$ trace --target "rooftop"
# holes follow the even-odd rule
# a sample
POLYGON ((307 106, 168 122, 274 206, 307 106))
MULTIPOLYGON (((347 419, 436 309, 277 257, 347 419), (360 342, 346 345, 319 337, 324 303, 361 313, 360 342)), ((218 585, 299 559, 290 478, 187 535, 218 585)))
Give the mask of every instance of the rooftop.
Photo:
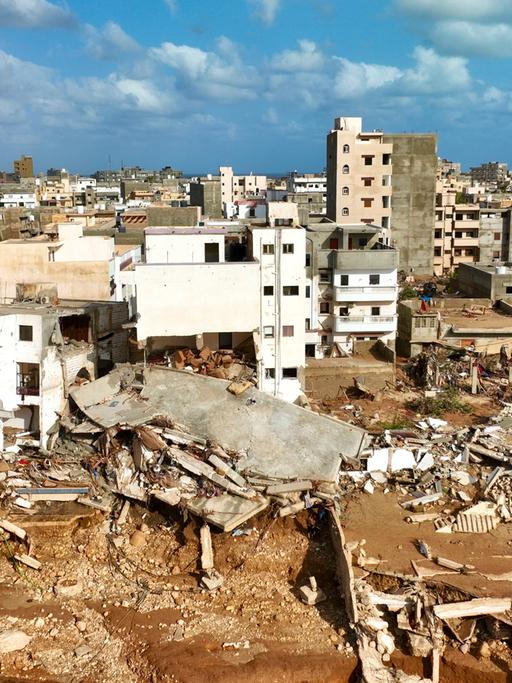
POLYGON ((195 227, 160 227, 151 227, 144 230, 145 235, 168 235, 172 234, 179 235, 212 234, 224 235, 226 231, 224 229, 217 227, 215 228, 199 226, 195 227))

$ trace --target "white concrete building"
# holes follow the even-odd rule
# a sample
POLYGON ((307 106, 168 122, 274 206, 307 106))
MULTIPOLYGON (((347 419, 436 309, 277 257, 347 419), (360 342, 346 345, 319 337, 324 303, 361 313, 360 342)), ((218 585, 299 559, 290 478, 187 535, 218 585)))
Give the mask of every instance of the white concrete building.
POLYGON ((17 208, 21 207, 26 208, 35 208, 38 204, 35 191, 32 191, 28 189, 21 189, 18 191, 11 191, 2 192, 0 188, 0 207, 7 208, 17 208))
POLYGON ((304 174, 293 171, 287 178, 287 193, 320 193, 326 196, 327 188, 327 178, 326 174, 316 174, 308 173, 304 174))
POLYGON ((146 264, 135 264, 133 280, 136 289, 138 318, 137 335, 139 343, 147 352, 184 347, 200 348, 204 344, 213 349, 234 348, 248 342, 254 347, 260 388, 288 400, 295 400, 301 391, 301 373, 304 363, 305 230, 292 226, 286 227, 253 226, 238 238, 237 249, 229 248, 234 238, 225 228, 151 228, 146 230, 146 264), (245 251, 245 257, 239 258, 240 250, 245 251))
POLYGON ((249 175, 234 175, 232 167, 220 167, 219 171, 221 186, 221 200, 223 207, 230 205, 238 200, 253 199, 259 197, 265 198, 267 189, 267 177, 262 175, 249 174, 249 175))
POLYGON ((306 259, 307 286, 306 321, 306 355, 321 358, 335 343, 344 353, 353 354, 358 342, 370 342, 380 340, 387 346, 394 348, 397 324, 397 304, 398 288, 397 283, 398 251, 382 243, 382 227, 363 224, 341 226, 327 222, 308 226, 306 238, 308 243, 306 259))
POLYGON ((13 417, 4 422, 4 426, 12 426, 23 432, 29 432, 46 448, 50 431, 66 403, 68 389, 78 377, 94 379, 100 371, 107 371, 117 362, 125 362, 127 358, 127 332, 121 328, 127 320, 127 308, 125 304, 115 304, 88 302, 63 302, 58 306, 36 302, 21 301, 13 304, 0 306, 0 409, 11 413, 13 417))

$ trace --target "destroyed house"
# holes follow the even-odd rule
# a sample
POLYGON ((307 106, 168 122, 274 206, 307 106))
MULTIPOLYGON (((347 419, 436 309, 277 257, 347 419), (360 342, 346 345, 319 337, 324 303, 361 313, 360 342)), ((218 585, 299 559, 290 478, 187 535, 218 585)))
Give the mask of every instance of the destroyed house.
POLYGON ((301 393, 301 374, 304 363, 305 331, 304 317, 305 285, 305 232, 301 227, 286 226, 270 227, 253 225, 232 234, 227 227, 165 228, 150 228, 145 231, 146 264, 135 264, 133 278, 137 299, 137 340, 150 362, 156 357, 165 357, 180 349, 234 350, 255 365, 259 388, 293 401, 301 393))
POLYGON ((27 301, 0 306, 0 407, 12 416, 4 425, 22 432, 28 432, 46 448, 49 434, 66 402, 69 387, 76 383, 92 379, 109 371, 115 363, 127 360, 127 332, 121 328, 127 320, 127 305, 123 303, 96 303, 72 301, 60 302, 59 306, 27 301))

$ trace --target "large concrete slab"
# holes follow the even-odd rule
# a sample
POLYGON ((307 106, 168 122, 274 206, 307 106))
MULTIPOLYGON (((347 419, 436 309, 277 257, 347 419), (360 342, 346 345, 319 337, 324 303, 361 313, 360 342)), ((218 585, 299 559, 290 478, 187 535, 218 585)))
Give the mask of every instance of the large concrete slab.
POLYGON ((188 432, 215 442, 228 449, 245 451, 237 469, 259 475, 280 479, 310 479, 314 481, 335 481, 342 458, 356 458, 365 443, 367 434, 364 430, 340 421, 324 417, 256 390, 251 388, 238 398, 226 390, 229 382, 166 368, 149 368, 144 372, 145 386, 141 395, 145 402, 185 427, 188 432))

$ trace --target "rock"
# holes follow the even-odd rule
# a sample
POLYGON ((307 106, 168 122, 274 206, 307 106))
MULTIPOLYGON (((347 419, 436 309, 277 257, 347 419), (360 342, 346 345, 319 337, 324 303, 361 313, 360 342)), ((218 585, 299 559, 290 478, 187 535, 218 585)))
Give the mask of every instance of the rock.
POLYGON ((53 589, 56 596, 61 597, 75 597, 81 594, 83 590, 83 586, 81 582, 77 580, 70 579, 66 580, 60 580, 54 585, 53 589))
POLYGON ((7 630, 0 633, 0 653, 7 653, 22 650, 30 642, 31 638, 27 634, 20 630, 7 630))
POLYGON ((45 623, 45 619, 41 617, 37 617, 34 621, 34 624, 35 628, 40 628, 44 627, 45 623))
POLYGON ((479 658, 490 658, 491 654, 491 649, 489 645, 489 643, 484 641, 485 642, 482 642, 479 648, 478 653, 479 658))
POLYGON ((137 548, 142 547, 146 544, 146 538, 144 532, 140 530, 135 530, 130 537, 129 541, 132 546, 137 548))
POLYGON ((425 657, 429 656, 432 650, 432 644, 430 640, 426 637, 422 635, 413 633, 411 632, 407 632, 407 636, 409 644, 410 651, 413 656, 418 657, 425 657))
POLYGON ((317 588, 316 592, 312 589, 310 585, 306 585, 299 588, 300 597, 302 601, 306 604, 311 606, 315 605, 320 602, 325 601, 326 597, 322 590, 317 588))
POLYGON ((215 590, 221 587, 224 581, 224 579, 221 574, 214 569, 209 569, 201 579, 201 585, 205 588, 210 591, 215 590))
POLYGON ((87 626, 85 622, 81 620, 80 620, 76 622, 76 628, 81 632, 85 632, 87 628, 87 626))
POLYGON ((78 646, 74 651, 74 655, 78 658, 80 658, 86 656, 92 652, 91 648, 88 646, 84 644, 85 645, 78 646))

